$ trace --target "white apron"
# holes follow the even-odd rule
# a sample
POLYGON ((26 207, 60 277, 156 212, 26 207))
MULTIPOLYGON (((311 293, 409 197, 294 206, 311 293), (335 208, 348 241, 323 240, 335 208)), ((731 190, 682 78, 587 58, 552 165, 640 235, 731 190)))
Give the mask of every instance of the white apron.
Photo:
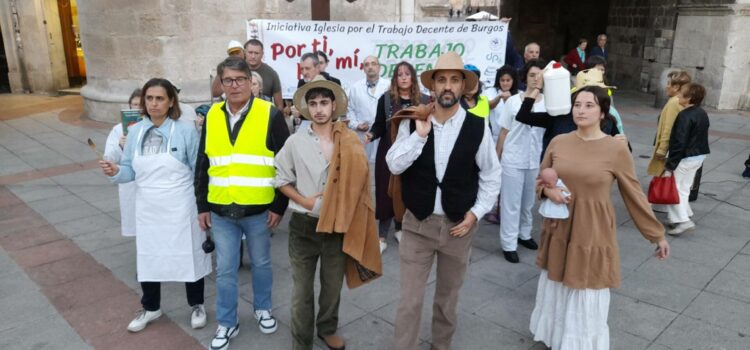
POLYGON ((132 237, 136 235, 135 218, 135 200, 136 186, 135 182, 127 182, 129 183, 118 184, 120 210, 121 232, 122 236, 132 237))
POLYGON ((205 237, 198 224, 196 200, 193 188, 193 173, 190 168, 170 155, 172 135, 174 130, 174 122, 170 128, 170 134, 167 143, 167 152, 150 155, 138 155, 142 152, 141 143, 145 128, 141 128, 136 144, 137 146, 132 163, 137 186, 135 198, 136 202, 135 219, 136 223, 137 275, 139 282, 157 282, 161 281, 194 282, 211 273, 211 257, 204 253, 201 247, 205 237))

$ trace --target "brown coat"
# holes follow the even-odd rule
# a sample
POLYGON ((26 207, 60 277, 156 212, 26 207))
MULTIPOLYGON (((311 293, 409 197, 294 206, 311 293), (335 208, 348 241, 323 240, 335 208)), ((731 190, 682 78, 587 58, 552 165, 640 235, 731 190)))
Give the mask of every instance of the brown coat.
MULTIPOLYGON (((434 109, 434 104, 432 103, 413 106, 397 111, 391 119, 391 124, 390 129, 391 133, 390 137, 392 143, 395 143, 400 123, 403 119, 427 120, 434 109)), ((392 174, 389 182, 388 195, 393 201, 394 217, 396 221, 403 222, 403 217, 406 210, 401 193, 402 193, 402 184, 400 175, 394 175, 392 174)))
POLYGON ((368 161, 361 143, 356 133, 350 130, 344 122, 338 122, 334 125, 333 136, 334 148, 324 193, 320 216, 316 232, 344 234, 342 251, 348 256, 346 267, 346 277, 347 285, 351 290, 383 275, 378 235, 369 184, 369 174, 368 161))
POLYGON ((665 169, 665 165, 666 157, 669 146, 670 139, 672 128, 679 112, 685 109, 679 103, 678 97, 676 96, 669 99, 660 114, 658 122, 655 140, 655 146, 652 157, 647 169, 647 174, 653 176, 661 176, 665 169))

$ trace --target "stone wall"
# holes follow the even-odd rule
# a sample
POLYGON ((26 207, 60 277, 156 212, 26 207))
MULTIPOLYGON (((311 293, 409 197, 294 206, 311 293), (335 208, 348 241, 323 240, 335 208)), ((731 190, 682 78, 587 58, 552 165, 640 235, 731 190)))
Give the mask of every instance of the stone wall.
POLYGON ((726 1, 704 2, 696 5, 694 1, 680 0, 680 10, 674 42, 673 65, 686 70, 691 73, 695 80, 705 86, 707 90, 705 104, 722 109, 750 108, 747 103, 750 81, 750 25, 750 3, 725 6, 726 1))
POLYGON ((608 74, 612 82, 621 88, 639 89, 645 92, 654 92, 657 87, 660 71, 669 66, 671 58, 672 40, 676 16, 676 0, 639 0, 635 1, 623 0, 613 0, 610 5, 607 31, 610 48, 608 74))

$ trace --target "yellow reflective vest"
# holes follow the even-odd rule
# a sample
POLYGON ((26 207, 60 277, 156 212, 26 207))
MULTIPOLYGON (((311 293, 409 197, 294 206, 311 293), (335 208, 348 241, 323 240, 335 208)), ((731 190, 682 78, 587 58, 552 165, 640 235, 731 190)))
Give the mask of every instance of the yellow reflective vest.
POLYGON ((467 110, 477 116, 483 118, 487 118, 490 113, 489 101, 485 95, 479 95, 477 99, 476 105, 472 108, 467 110))
POLYGON ((274 199, 274 189, 271 183, 275 176, 274 159, 274 153, 266 147, 267 142, 270 114, 272 103, 259 99, 253 99, 250 109, 244 121, 233 146, 230 140, 230 134, 227 118, 223 109, 225 102, 214 104, 207 114, 205 122, 206 133, 205 146, 205 153, 209 160, 210 165, 208 171, 209 178, 208 195, 208 203, 227 205, 234 203, 242 205, 262 205, 271 203, 274 199))

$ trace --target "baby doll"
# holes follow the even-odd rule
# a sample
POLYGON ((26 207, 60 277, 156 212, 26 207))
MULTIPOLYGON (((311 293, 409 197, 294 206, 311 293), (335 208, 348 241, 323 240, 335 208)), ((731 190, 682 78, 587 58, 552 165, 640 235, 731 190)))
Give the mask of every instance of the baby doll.
MULTIPOLYGON (((547 198, 542 200, 539 208, 539 212, 543 217, 553 219, 567 219, 569 216, 568 208, 566 204, 556 204, 547 198)), ((559 188, 563 189, 563 195, 569 198, 570 194, 562 180, 558 176, 556 172, 553 168, 546 168, 540 172, 540 179, 543 186, 547 188, 559 188)))

